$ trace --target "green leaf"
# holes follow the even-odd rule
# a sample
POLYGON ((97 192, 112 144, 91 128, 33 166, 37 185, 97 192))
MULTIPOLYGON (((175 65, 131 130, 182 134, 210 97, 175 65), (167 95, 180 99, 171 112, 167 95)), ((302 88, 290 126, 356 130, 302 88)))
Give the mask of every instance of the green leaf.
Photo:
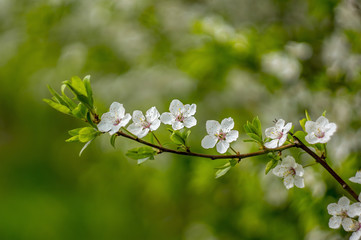
POLYGON ((173 131, 173 132, 170 137, 171 141, 176 144, 179 145, 185 145, 185 140, 182 135, 183 134, 178 131, 173 131))
POLYGON ((71 115, 71 110, 67 107, 59 103, 53 101, 49 99, 43 99, 43 101, 50 105, 50 106, 58 111, 66 114, 71 115))
POLYGON ((255 128, 257 130, 256 132, 259 137, 260 135, 261 140, 262 138, 262 128, 261 123, 258 117, 258 116, 254 118, 252 122, 252 124, 255 128))
POLYGON ((153 148, 149 147, 138 147, 140 148, 135 148, 127 151, 126 156, 127 156, 133 159, 137 160, 141 159, 148 158, 152 160, 157 153, 153 148))
POLYGON ((305 110, 305 113, 307 121, 311 121, 311 119, 307 110, 305 110))
POLYGON ((265 174, 268 174, 268 172, 277 166, 278 162, 276 159, 273 159, 269 161, 266 166, 265 170, 265 174))
POLYGON ((146 158, 140 159, 137 160, 137 164, 139 165, 145 162, 151 158, 147 157, 146 158))
POLYGON ((253 133, 247 133, 248 136, 260 143, 262 143, 262 139, 257 135, 253 133))
POLYGON ((302 131, 298 131, 293 135, 295 136, 303 143, 307 146, 311 146, 310 145, 305 139, 305 138, 307 134, 308 133, 306 133, 302 131))
MULTIPOLYGON (((64 81, 64 85, 65 83, 66 85, 78 100, 84 104, 88 109, 92 111, 94 106, 90 105, 90 102, 86 94, 80 92, 74 87, 70 81, 64 81)), ((83 85, 84 89, 84 93, 85 92, 85 88, 83 85)))
POLYGON ((224 168, 223 168, 216 171, 215 176, 216 179, 221 177, 225 175, 231 168, 231 166, 229 166, 224 168))
POLYGON ((238 160, 234 159, 230 159, 229 162, 232 167, 234 167, 238 162, 238 160))
POLYGON ((253 139, 246 139, 244 140, 242 141, 244 142, 248 142, 257 143, 259 142, 253 139))
POLYGON ((243 125, 245 126, 243 126, 246 133, 252 133, 252 132, 249 126, 248 127, 249 123, 248 120, 246 124, 243 125))
POLYGON ((305 131, 305 124, 307 120, 305 119, 307 118, 304 118, 299 121, 299 122, 303 130, 305 131))
POLYGON ((88 96, 87 93, 86 88, 84 82, 77 76, 75 76, 71 78, 71 86, 77 91, 81 94, 87 97, 88 96))
POLYGON ((325 118, 326 114, 326 109, 322 114, 322 116, 324 116, 325 118))
POLYGON ((74 136, 80 135, 79 134, 79 133, 82 128, 75 128, 77 129, 73 129, 68 131, 69 135, 74 136))
POLYGON ((83 83, 85 87, 86 91, 89 101, 90 105, 93 106, 93 96, 92 89, 90 83, 90 75, 87 75, 85 78, 84 76, 83 83))
POLYGON ((87 109, 84 105, 85 104, 79 103, 77 107, 72 110, 72 114, 76 117, 82 119, 84 119, 86 117, 87 109))
POLYGON ((79 132, 79 138, 80 142, 87 142, 95 138, 99 133, 97 130, 91 127, 86 127, 82 128, 79 132))
POLYGON ((58 102, 59 103, 65 106, 69 107, 67 102, 63 100, 63 99, 53 88, 52 89, 50 85, 47 86, 50 92, 58 102))
POLYGON ((79 141, 79 136, 77 135, 75 136, 73 136, 68 139, 64 140, 67 142, 79 142, 80 140, 79 141))
POLYGON ((113 134, 110 139, 110 141, 111 145, 115 148, 115 142, 117 135, 115 134, 113 134))
POLYGON ((61 87, 62 97, 63 99, 67 104, 71 110, 75 108, 77 106, 75 102, 74 104, 74 101, 69 98, 65 93, 65 90, 66 86, 64 83, 61 87))

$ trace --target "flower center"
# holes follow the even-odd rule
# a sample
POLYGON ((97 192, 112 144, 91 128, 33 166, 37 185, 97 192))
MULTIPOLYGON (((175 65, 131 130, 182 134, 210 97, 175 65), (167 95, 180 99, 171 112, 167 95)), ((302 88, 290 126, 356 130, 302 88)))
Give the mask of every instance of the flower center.
POLYGON ((323 138, 325 136, 325 132, 321 131, 320 128, 318 128, 316 133, 315 134, 316 137, 319 138, 323 138))
POLYGON ((217 140, 225 140, 226 138, 226 133, 225 133, 221 131, 217 134, 214 135, 219 139, 217 140))
POLYGON ((293 176, 296 175, 296 170, 293 168, 288 168, 290 169, 286 172, 286 176, 291 175, 293 176))
POLYGON ((181 122, 184 121, 184 117, 182 113, 180 114, 176 117, 176 121, 177 121, 181 122))
POLYGON ((152 124, 146 121, 143 121, 142 124, 143 129, 150 128, 151 125, 152 124))
POLYGON ((283 136, 283 131, 282 131, 278 133, 277 139, 281 139, 283 136))
POLYGON ((113 124, 115 126, 119 125, 121 121, 120 117, 119 119, 118 117, 113 124))

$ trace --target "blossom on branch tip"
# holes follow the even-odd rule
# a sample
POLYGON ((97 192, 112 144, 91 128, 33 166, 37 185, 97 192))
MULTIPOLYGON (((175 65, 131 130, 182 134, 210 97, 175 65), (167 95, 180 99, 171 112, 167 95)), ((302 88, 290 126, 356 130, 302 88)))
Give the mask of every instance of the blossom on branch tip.
POLYGON ((129 113, 125 114, 125 110, 123 106, 124 105, 117 102, 113 102, 110 107, 109 112, 104 113, 101 117, 101 121, 98 125, 98 130, 102 132, 109 132, 110 135, 112 135, 118 131, 122 127, 126 126, 131 119, 131 117, 129 113))
POLYGON ((308 134, 305 138, 306 141, 311 144, 322 143, 327 143, 335 132, 338 126, 334 123, 329 123, 328 119, 323 116, 320 116, 316 121, 316 122, 311 121, 307 121, 305 124, 305 130, 308 134))
POLYGON ((207 133, 210 135, 206 135, 202 140, 201 144, 203 148, 207 149, 212 148, 216 145, 216 148, 218 152, 222 154, 226 152, 228 149, 230 145, 230 143, 237 140, 239 134, 237 130, 232 130, 234 126, 234 122, 232 118, 230 116, 229 118, 223 119, 220 125, 218 121, 212 120, 208 120, 206 123, 206 127, 207 133))
POLYGON ((171 103, 169 109, 170 112, 166 112, 161 115, 160 120, 165 124, 172 125, 173 130, 179 130, 183 128, 183 127, 190 128, 196 125, 197 121, 193 116, 196 112, 196 104, 194 104, 188 105, 190 104, 183 105, 183 103, 176 99, 174 99, 171 103))
MULTIPOLYGON (((341 224, 347 232, 348 231, 345 227, 345 226, 344 222, 353 217, 359 216, 361 213, 361 203, 359 202, 350 205, 350 200, 346 197, 341 197, 338 202, 338 204, 334 203, 329 204, 327 208, 328 212, 332 216, 329 221, 329 227, 333 229, 339 228, 341 224)), ((348 225, 350 224, 345 224, 348 225)))
POLYGON ((361 217, 359 217, 358 221, 354 220, 355 219, 346 218, 342 223, 342 225, 345 231, 349 232, 353 232, 349 240, 359 240, 361 237, 361 217))
POLYGON ((148 110, 147 111, 145 117, 142 112, 136 109, 133 113, 133 123, 128 126, 127 130, 138 137, 138 138, 142 138, 147 135, 150 131, 154 131, 159 128, 161 121, 160 123, 159 117, 160 115, 156 107, 153 107, 148 110))
POLYGON ((361 184, 361 171, 357 171, 355 176, 348 179, 351 180, 349 181, 356 183, 361 184))
POLYGON ((275 126, 266 129, 265 132, 266 137, 273 139, 269 142, 267 142, 263 145, 266 147, 270 149, 280 147, 284 144, 287 139, 287 135, 289 131, 290 131, 292 127, 292 123, 287 123, 285 126, 285 122, 283 119, 279 119, 275 124, 275 126))
POLYGON ((273 174, 284 179, 284 184, 287 189, 293 188, 295 184, 298 188, 304 188, 304 178, 303 180, 304 170, 302 166, 302 165, 296 163, 294 158, 291 156, 287 156, 282 160, 281 164, 277 165, 273 170, 273 174))

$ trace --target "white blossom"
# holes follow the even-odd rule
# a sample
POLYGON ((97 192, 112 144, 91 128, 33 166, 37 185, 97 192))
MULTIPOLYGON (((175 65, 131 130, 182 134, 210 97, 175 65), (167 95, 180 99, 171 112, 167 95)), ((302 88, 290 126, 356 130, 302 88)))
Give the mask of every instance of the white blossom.
POLYGON ((133 134, 137 136, 138 138, 142 138, 147 135, 150 131, 154 131, 159 128, 161 121, 160 123, 159 117, 160 115, 156 107, 153 107, 148 110, 147 111, 145 117, 142 112, 136 109, 133 113, 133 123, 129 125, 127 129, 133 134))
POLYGON ((291 156, 287 156, 282 160, 281 164, 277 165, 273 170, 273 174, 284 179, 284 184, 287 189, 293 188, 295 184, 298 188, 304 188, 304 178, 303 180, 304 170, 302 166, 302 165, 296 163, 294 158, 291 156))
POLYGON ((350 238, 348 239, 353 240, 360 240, 361 236, 361 217, 359 217, 358 221, 357 221, 353 219, 347 218, 346 217, 342 223, 342 225, 345 231, 352 232, 353 232, 350 238))
POLYGON ((327 209, 329 214, 334 216, 332 216, 329 221, 329 226, 330 228, 335 229, 339 228, 341 224, 343 224, 342 225, 346 231, 350 224, 348 219, 358 216, 361 214, 361 203, 359 202, 353 203, 355 204, 350 205, 350 200, 346 197, 341 197, 338 202, 336 205, 336 203, 332 203, 328 205, 327 209), (348 221, 347 224, 343 222, 348 221))
POLYGON ((361 171, 357 171, 355 176, 348 179, 351 180, 349 181, 356 183, 361 184, 361 171))
POLYGON ((104 113, 101 117, 101 120, 98 126, 99 131, 104 132, 109 132, 110 136, 117 132, 120 128, 126 126, 131 119, 131 117, 129 113, 125 114, 125 110, 123 106, 124 105, 117 102, 113 102, 110 107, 109 112, 104 113))
POLYGON ((329 141, 331 137, 334 133, 336 131, 337 127, 335 123, 329 123, 328 119, 323 116, 320 116, 316 121, 316 122, 311 121, 307 121, 305 125, 305 129, 308 134, 305 138, 308 143, 312 144, 321 143, 325 143, 329 141))
POLYGON ((234 122, 232 118, 230 117, 222 120, 221 124, 220 125, 218 121, 212 120, 208 120, 206 123, 206 128, 208 135, 205 136, 202 140, 201 144, 203 148, 207 149, 212 148, 216 145, 216 148, 218 152, 222 154, 226 152, 230 145, 230 143, 237 140, 239 134, 237 130, 232 130, 234 126, 234 122))
POLYGON ((266 148, 271 148, 271 149, 279 147, 283 145, 287 139, 287 135, 290 130, 292 127, 292 123, 287 123, 285 126, 285 122, 283 119, 279 119, 275 124, 275 126, 266 129, 265 132, 266 137, 273 139, 271 141, 264 144, 266 148))
POLYGON ((184 128, 182 127, 190 128, 196 125, 197 121, 193 116, 196 112, 196 104, 194 104, 188 105, 190 104, 183 105, 183 103, 176 99, 174 99, 171 103, 169 109, 170 112, 166 112, 161 115, 160 120, 165 124, 172 125, 173 130, 178 130, 184 128))

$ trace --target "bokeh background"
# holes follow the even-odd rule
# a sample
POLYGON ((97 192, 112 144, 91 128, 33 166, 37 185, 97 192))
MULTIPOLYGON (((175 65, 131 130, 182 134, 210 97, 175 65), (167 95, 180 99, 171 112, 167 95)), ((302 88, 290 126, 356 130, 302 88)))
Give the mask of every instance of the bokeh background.
MULTIPOLYGON (((118 138, 115 149, 109 144, 109 135, 103 135, 90 145, 81 157, 77 156, 82 144, 64 142, 69 137, 66 131, 86 125, 50 108, 41 99, 50 97, 47 83, 59 91, 61 82, 75 75, 82 77, 90 74, 99 114, 105 112, 114 100, 123 103, 127 111, 144 110, 156 105, 160 112, 168 111, 169 103, 176 98, 186 103, 196 103, 198 124, 192 131, 190 142, 194 151, 216 153, 214 149, 207 151, 201 149, 200 142, 205 134, 205 123, 207 119, 221 120, 226 117, 233 117, 242 137, 232 146, 242 152, 256 151, 258 147, 241 141, 246 138, 242 125, 258 115, 266 129, 276 117, 293 123, 299 129, 298 121, 307 109, 314 120, 327 110, 327 117, 339 127, 328 146, 331 165, 347 180, 361 167, 360 155, 361 143, 361 3, 356 0, 309 0, 305 1, 261 0, 82 0, 0 0, 0 239, 13 240, 86 239, 161 239, 207 240, 226 239, 292 239, 323 240, 346 239, 349 235, 342 230, 328 229, 327 205, 345 194, 335 181, 317 165, 306 169, 306 188, 286 191, 281 180, 271 174, 265 175, 264 170, 267 159, 263 157, 247 159, 221 178, 214 179, 215 168, 225 162, 162 154, 154 160, 140 165, 125 156, 126 150, 140 145, 118 138)), ((163 142, 170 141, 164 124, 156 133, 163 142)), ((312 163, 312 159, 297 152, 292 152, 301 164, 312 163)), ((351 184, 358 192, 361 188, 351 184)))

